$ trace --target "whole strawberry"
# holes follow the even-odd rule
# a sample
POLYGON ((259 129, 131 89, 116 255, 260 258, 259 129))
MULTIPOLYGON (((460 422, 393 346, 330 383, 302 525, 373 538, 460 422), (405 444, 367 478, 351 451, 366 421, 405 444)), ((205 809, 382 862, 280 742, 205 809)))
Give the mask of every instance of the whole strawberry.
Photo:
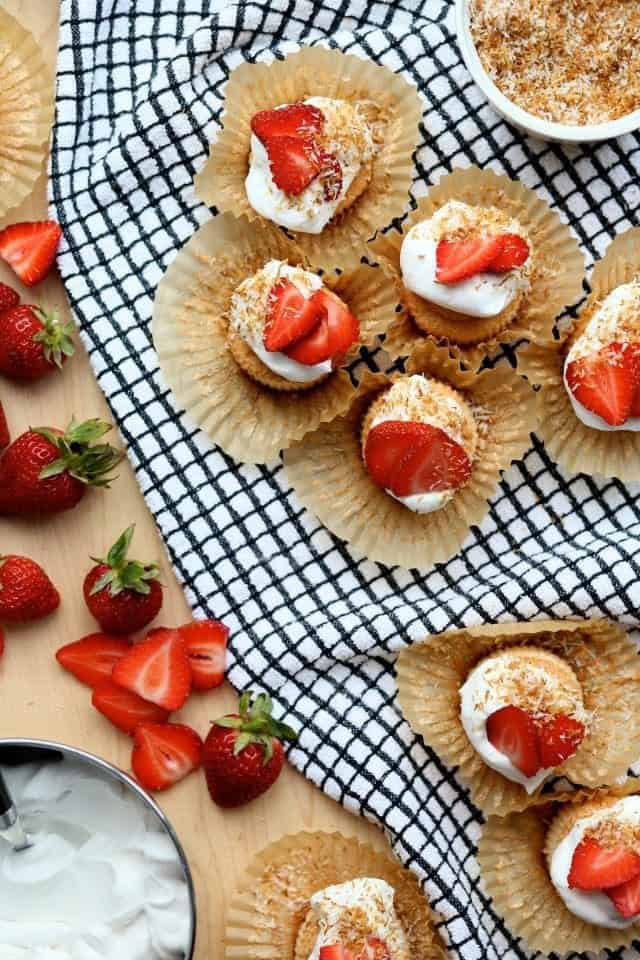
POLYGON ((7 420, 1 402, 0 403, 0 451, 10 443, 10 435, 7 420))
POLYGON ((0 456, 0 515, 35 516, 63 511, 75 507, 82 498, 89 486, 108 486, 113 477, 109 475, 124 455, 108 444, 98 442, 112 427, 96 418, 79 424, 72 420, 65 433, 49 428, 34 428, 20 435, 0 456))
POLYGON ((0 282, 0 312, 7 310, 17 305, 20 301, 20 296, 14 289, 6 284, 0 282))
POLYGON ((57 310, 47 313, 37 306, 17 305, 0 313, 0 373, 12 379, 27 381, 37 380, 55 369, 60 369, 67 358, 73 355, 74 349, 72 338, 73 325, 71 321, 61 322, 57 310))
POLYGON ((272 717, 272 700, 267 694, 259 694, 252 703, 252 693, 246 691, 239 700, 239 713, 226 716, 214 722, 205 742, 203 756, 203 762, 209 791, 212 799, 217 805, 227 808, 240 806, 254 799, 269 789, 277 779, 283 767, 284 755, 282 740, 295 741, 298 735, 291 728, 272 717))
POLYGON ((159 582, 159 567, 154 564, 144 564, 136 560, 128 560, 127 556, 135 526, 131 525, 117 540, 104 559, 92 558, 96 563, 86 576, 83 589, 86 604, 104 631, 117 634, 127 634, 137 632, 153 620, 161 608, 163 599, 162 587, 159 582))
POLYGON ((40 565, 26 557, 15 555, 0 556, 0 620, 7 622, 22 622, 39 619, 51 613, 59 606, 60 598, 58 592, 40 565))

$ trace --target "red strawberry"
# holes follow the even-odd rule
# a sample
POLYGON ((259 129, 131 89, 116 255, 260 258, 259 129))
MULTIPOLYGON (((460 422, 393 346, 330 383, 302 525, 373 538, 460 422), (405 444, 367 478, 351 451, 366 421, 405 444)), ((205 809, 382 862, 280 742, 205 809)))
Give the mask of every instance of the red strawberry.
POLYGON ((5 646, 5 639, 4 632, 0 626, 0 658, 1 658, 4 652, 5 646))
POLYGON ((353 960, 353 954, 341 944, 334 944, 320 947, 319 960, 353 960))
POLYGON ((79 680, 90 687, 95 688, 111 678, 113 667, 130 650, 130 642, 126 639, 103 633, 94 633, 84 637, 78 641, 65 645, 56 651, 56 657, 61 666, 72 674, 79 680))
POLYGON ((192 677, 192 685, 195 690, 206 691, 219 686, 224 680, 226 661, 226 650, 229 628, 218 620, 198 620, 179 627, 178 631, 190 664, 192 677))
POLYGON ((312 366, 316 364, 322 363, 331 358, 328 321, 326 314, 321 314, 314 328, 304 337, 284 350, 287 356, 299 363, 312 366))
POLYGON ((199 735, 190 727, 183 724, 143 722, 135 730, 131 764, 133 771, 140 784, 148 790, 159 791, 169 788, 201 766, 203 743, 199 735))
POLYGON ((10 435, 7 421, 1 402, 0 405, 0 451, 10 443, 10 435))
POLYGON ((26 557, 15 555, 0 556, 0 620, 17 623, 39 619, 52 613, 60 604, 60 595, 40 565, 26 557))
POLYGON ((572 718, 562 715, 544 717, 536 721, 542 767, 547 768, 558 766, 575 753, 583 740, 585 731, 582 723, 572 718))
POLYGON ((507 706, 493 713, 487 720, 487 736, 492 745, 511 760, 512 764, 527 777, 533 777, 541 768, 540 756, 535 724, 533 718, 523 710, 515 706, 507 706))
POLYGON ((587 837, 581 841, 575 850, 568 878, 569 887, 584 890, 602 890, 618 886, 640 875, 640 856, 622 845, 612 848, 604 848, 591 838, 587 837))
POLYGON ((310 139, 322 131, 324 124, 324 115, 318 107, 298 102, 275 109, 261 111, 254 115, 251 121, 251 131, 263 142, 273 138, 283 136, 310 139))
POLYGON ((501 244, 501 248, 489 265, 488 270, 493 273, 505 273, 524 264, 527 260, 529 256, 529 247, 527 243, 523 238, 516 234, 504 234, 499 237, 501 244))
POLYGON ((359 336, 359 322, 338 296, 322 287, 313 294, 311 302, 319 312, 320 322, 304 337, 285 350, 286 355, 300 363, 307 365, 313 365, 344 355, 359 336))
POLYGON ((112 677, 115 683, 135 693, 144 699, 172 711, 180 709, 188 698, 191 688, 191 672, 189 662, 177 630, 166 630, 134 645, 124 657, 114 667, 112 677))
POLYGON ((436 250, 436 280, 444 284, 453 284, 469 278, 477 274, 488 270, 490 265, 501 251, 501 242, 499 237, 475 237, 465 240, 440 240, 436 250))
POLYGON ((97 563, 89 572, 84 580, 83 591, 87 607, 105 632, 117 634, 130 634, 145 627, 158 613, 162 605, 163 597, 162 588, 159 582, 159 569, 157 565, 127 559, 135 525, 127 528, 110 549, 106 558, 92 558, 97 563))
POLYGON ((298 196, 316 177, 322 168, 322 157, 320 151, 312 141, 289 136, 279 136, 266 140, 265 147, 268 155, 272 177, 275 184, 287 195, 298 196))
POLYGON ((94 419, 79 424, 72 421, 65 433, 49 428, 34 428, 20 435, 4 452, 0 458, 0 515, 27 516, 54 513, 74 508, 82 498, 89 486, 108 486, 112 478, 108 475, 124 455, 106 443, 94 443, 112 428, 100 420, 94 419))
POLYGON ((155 704, 146 701, 134 693, 118 686, 109 679, 95 688, 92 697, 92 705, 116 726, 115 727, 132 736, 139 724, 143 722, 165 723, 169 717, 169 711, 155 704))
POLYGON ((612 901, 617 911, 625 918, 630 918, 640 914, 640 872, 637 876, 617 886, 607 889, 606 893, 612 901))
POLYGON ((208 787, 212 800, 221 807, 237 807, 254 799, 269 789, 279 776, 284 762, 284 754, 281 739, 293 741, 298 737, 291 728, 272 718, 272 701, 268 695, 260 693, 252 703, 252 693, 244 693, 239 702, 239 714, 223 717, 214 723, 205 741, 203 759, 208 787))
POLYGON ((72 338, 73 325, 71 321, 60 322, 57 310, 47 313, 37 306, 21 305, 0 313, 0 373, 10 378, 18 380, 36 380, 57 368, 61 369, 66 359, 75 353, 72 338))
POLYGON ((3 283, 0 283, 0 312, 13 308, 20 302, 20 297, 18 293, 9 286, 3 283))
POLYGON ((471 474, 471 463, 464 449, 445 432, 436 426, 426 425, 428 431, 425 442, 407 454, 394 473, 389 487, 394 494, 403 497, 423 493, 457 489, 466 482, 471 474))
POLYGON ((10 225, 0 232, 0 255, 12 268, 23 283, 29 287, 36 285, 48 275, 55 260, 56 253, 62 233, 60 226, 54 221, 29 222, 10 225))
POLYGON ((281 351, 286 347, 303 337, 316 326, 320 318, 320 312, 312 299, 307 299, 293 283, 282 278, 271 290, 269 294, 267 320, 264 332, 264 344, 266 349, 271 352, 281 351))
POLYGON ((425 443, 429 432, 427 425, 411 421, 394 421, 390 420, 381 422, 369 430, 365 443, 364 456, 366 467, 374 482, 381 487, 389 489, 391 479, 406 456, 425 443))
POLYGON ((621 426, 631 414, 637 387, 636 351, 628 345, 615 342, 588 356, 580 358, 568 364, 566 370, 566 380, 569 388, 576 400, 587 409, 601 417, 611 426, 621 426))

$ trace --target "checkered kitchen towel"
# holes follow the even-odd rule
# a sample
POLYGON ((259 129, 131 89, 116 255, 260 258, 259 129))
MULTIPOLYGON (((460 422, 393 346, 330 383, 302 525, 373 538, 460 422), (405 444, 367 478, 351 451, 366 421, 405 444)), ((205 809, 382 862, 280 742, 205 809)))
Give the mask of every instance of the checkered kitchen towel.
POLYGON ((112 406, 141 486, 196 614, 222 617, 232 626, 232 683, 270 690, 301 735, 289 758, 309 778, 350 809, 384 825, 399 856, 424 878, 453 950, 466 959, 524 956, 479 889, 474 847, 482 819, 450 771, 414 737, 395 707, 394 653, 411 638, 452 627, 504 619, 603 614, 637 626, 640 515, 635 490, 616 482, 563 476, 536 440, 528 456, 506 473, 484 523, 472 531, 463 552, 427 575, 380 566, 354 555, 302 509, 277 462, 267 467, 237 467, 182 415, 160 375, 149 329, 155 287, 177 251, 212 213, 194 198, 192 182, 218 126, 228 73, 244 60, 269 59, 303 44, 325 42, 378 61, 418 83, 425 109, 413 186, 415 197, 451 168, 470 163, 489 165, 536 188, 571 224, 591 261, 616 233, 637 222, 640 139, 632 135, 596 148, 565 148, 524 139, 493 113, 463 67, 454 40, 453 4, 447 0, 262 0, 212 6, 205 0, 62 0, 57 117, 51 161, 51 208, 66 234, 59 265, 97 377, 112 406))

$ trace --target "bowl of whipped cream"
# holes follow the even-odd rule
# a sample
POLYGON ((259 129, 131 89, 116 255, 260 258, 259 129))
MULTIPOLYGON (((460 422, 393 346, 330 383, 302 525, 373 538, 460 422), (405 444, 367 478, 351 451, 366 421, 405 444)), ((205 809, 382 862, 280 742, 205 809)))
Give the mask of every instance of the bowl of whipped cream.
POLYGON ((0 766, 32 846, 18 853, 0 836, 0 958, 8 960, 192 960, 195 946, 196 924, 195 892, 187 859, 175 831, 158 806, 132 779, 110 764, 81 750, 47 741, 20 739, 0 739, 0 766))

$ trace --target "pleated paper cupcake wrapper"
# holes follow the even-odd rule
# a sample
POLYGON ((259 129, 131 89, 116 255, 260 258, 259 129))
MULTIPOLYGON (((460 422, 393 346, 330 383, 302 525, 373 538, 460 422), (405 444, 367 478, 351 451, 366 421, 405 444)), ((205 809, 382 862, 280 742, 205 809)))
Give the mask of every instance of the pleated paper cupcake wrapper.
POLYGON ((419 200, 416 208, 402 224, 402 234, 396 228, 377 237, 370 245, 373 256, 387 260, 393 268, 404 309, 385 338, 384 348, 392 357, 407 356, 427 337, 449 346, 453 354, 475 370, 483 357, 495 351, 501 343, 510 343, 520 339, 551 335, 555 318, 563 308, 576 302, 581 296, 584 271, 584 261, 577 242, 568 228, 538 195, 519 181, 471 166, 446 175, 419 200), (462 201, 476 207, 495 207, 519 221, 531 238, 535 261, 531 286, 513 318, 475 318, 441 309, 404 288, 400 268, 400 251, 404 237, 415 224, 431 217, 447 202, 452 200, 462 201))
POLYGON ((43 168, 53 115, 53 77, 46 65, 41 51, 34 37, 5 10, 0 9, 0 217, 23 201, 30 193, 43 168))
POLYGON ((471 526, 480 522, 489 510, 488 501, 494 493, 502 471, 530 447, 530 433, 535 427, 533 394, 523 379, 506 367, 477 374, 462 371, 459 364, 449 356, 448 350, 425 340, 416 350, 407 367, 407 373, 424 373, 457 388, 471 405, 478 424, 478 443, 470 479, 443 508, 429 514, 417 514, 405 507, 372 481, 363 462, 360 439, 362 422, 368 407, 378 394, 400 375, 365 374, 348 414, 318 429, 286 452, 284 460, 288 477, 300 501, 338 537, 348 542, 354 551, 382 564, 424 569, 455 556, 466 539, 471 526))
MULTIPOLYGON (((569 827, 569 823, 581 815, 577 804, 570 804, 567 810, 562 809, 550 823, 538 811, 532 810, 512 814, 504 818, 491 817, 485 826, 479 843, 478 860, 482 884, 493 901, 493 909, 503 918, 508 929, 523 940, 531 950, 559 954, 595 952, 629 945, 640 936, 640 923, 623 930, 608 929, 586 922, 570 912, 553 886, 549 875, 545 851, 552 849, 569 827)), ((602 791, 593 795, 620 795, 620 791, 602 791)))
MULTIPOLYGON (((276 459, 281 450, 321 424, 345 412, 354 396, 354 389, 346 372, 337 369, 316 386, 308 389, 284 392, 266 387, 252 379, 235 361, 229 349, 227 337, 229 300, 234 289, 272 258, 309 267, 301 250, 278 229, 225 214, 212 219, 197 231, 170 266, 159 285, 154 306, 153 336, 163 374, 178 403, 218 446, 239 462, 263 463, 276 459)), ((362 264, 350 272, 326 274, 322 281, 342 297, 360 322, 361 345, 373 344, 395 316, 396 296, 383 270, 362 264)))
POLYGON ((458 776, 469 788, 472 800, 487 815, 502 815, 556 799, 556 792, 565 795, 563 787, 541 787, 530 796, 521 785, 506 778, 485 764, 468 739, 460 718, 460 689, 472 668, 486 656, 498 650, 520 646, 536 647, 555 653, 571 666, 582 687, 585 708, 591 716, 588 732, 576 754, 557 770, 557 778, 565 777, 574 784, 592 788, 610 784, 626 776, 629 768, 640 756, 640 730, 636 719, 640 710, 640 663, 635 646, 622 628, 606 620, 552 620, 482 626, 436 634, 401 651, 397 667, 399 705, 407 722, 440 757, 449 766, 458 768, 458 776))
MULTIPOLYGON (((574 328, 564 331, 559 341, 548 338, 533 343, 519 353, 519 367, 532 383, 540 387, 537 396, 539 423, 537 432, 551 456, 566 472, 617 478, 624 482, 640 481, 640 432, 596 430, 582 423, 576 416, 564 383, 563 374, 568 343, 574 328)), ((640 228, 632 228, 619 236, 611 243, 604 257, 595 265, 591 279, 592 292, 581 311, 581 317, 616 287, 640 275, 640 228)))
POLYGON ((228 910, 225 937, 225 960, 308 960, 316 935, 315 923, 310 913, 310 897, 328 886, 364 877, 377 878, 387 881, 395 890, 395 908, 407 938, 410 956, 422 960, 445 960, 446 952, 435 927, 430 907, 415 876, 407 870, 389 853, 381 852, 353 838, 347 838, 337 833, 305 832, 285 837, 266 848, 250 864, 244 884, 234 896, 228 910))
POLYGON ((222 129, 211 149, 210 157, 195 181, 196 193, 202 201, 225 212, 262 220, 249 204, 244 186, 249 166, 252 115, 259 111, 317 96, 344 100, 348 102, 367 101, 379 112, 382 129, 378 151, 374 158, 371 182, 361 196, 318 235, 297 232, 294 237, 314 264, 333 268, 336 264, 346 267, 358 262, 360 245, 406 210, 413 169, 412 155, 418 142, 418 126, 422 113, 421 101, 416 88, 399 75, 369 60, 319 46, 304 48, 270 64, 243 64, 234 70, 227 85, 222 129))

